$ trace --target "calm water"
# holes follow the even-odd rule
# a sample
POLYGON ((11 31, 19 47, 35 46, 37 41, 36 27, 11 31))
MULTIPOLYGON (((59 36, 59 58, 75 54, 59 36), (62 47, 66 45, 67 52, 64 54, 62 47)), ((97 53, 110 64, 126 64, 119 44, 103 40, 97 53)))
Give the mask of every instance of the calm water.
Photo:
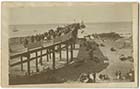
MULTIPOLYGON (((131 33, 132 27, 132 23, 130 22, 118 22, 116 23, 88 23, 86 24, 86 28, 84 30, 86 34, 98 33, 102 33, 115 32, 122 34, 124 34, 131 33)), ((10 25, 9 28, 9 32, 10 38, 12 37, 16 37, 27 36, 36 34, 45 32, 49 30, 50 29, 55 29, 59 26, 64 26, 64 24, 43 24, 39 25, 10 25), (14 32, 13 30, 15 29, 19 31, 14 32)))

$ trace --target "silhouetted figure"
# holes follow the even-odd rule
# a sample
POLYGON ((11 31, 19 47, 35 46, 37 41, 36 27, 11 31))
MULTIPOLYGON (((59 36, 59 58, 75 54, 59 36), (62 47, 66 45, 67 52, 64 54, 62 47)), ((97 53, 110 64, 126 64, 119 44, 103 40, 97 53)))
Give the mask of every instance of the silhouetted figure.
POLYGON ((116 71, 116 73, 115 74, 117 79, 122 79, 122 76, 121 71, 116 71))
POLYGON ((55 33, 53 29, 50 29, 49 32, 48 32, 51 39, 51 40, 55 38, 55 33))
POLYGON ((122 79, 122 74, 120 70, 118 73, 119 79, 122 79))
POLYGON ((93 81, 95 84, 96 80, 96 73, 93 74, 94 79, 93 81))
POLYGON ((28 38, 25 38, 24 45, 26 48, 28 44, 29 43, 27 39, 28 38))
POLYGON ((88 80, 87 83, 92 83, 93 82, 92 75, 88 74, 87 76, 88 80))
POLYGON ((33 44, 34 40, 34 36, 31 36, 31 41, 33 44))

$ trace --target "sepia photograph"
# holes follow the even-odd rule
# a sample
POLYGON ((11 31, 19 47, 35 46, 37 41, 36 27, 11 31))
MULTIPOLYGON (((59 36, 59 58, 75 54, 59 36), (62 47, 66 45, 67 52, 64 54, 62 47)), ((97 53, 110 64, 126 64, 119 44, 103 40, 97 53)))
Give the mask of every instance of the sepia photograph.
MULTIPOLYGON (((57 84, 58 86, 62 84, 71 84, 70 87, 74 84, 83 84, 92 84, 99 84, 99 86, 106 86, 103 84, 110 84, 105 87, 111 87, 111 83, 117 87, 122 87, 114 84, 122 84, 124 83, 123 87, 136 87, 138 81, 137 70, 137 44, 137 37, 136 20, 134 12, 137 12, 136 3, 77 3, 72 2, 56 3, 46 3, 48 2, 40 3, 28 3, 30 2, 22 3, 15 2, 13 3, 7 3, 5 2, 2 9, 4 13, 2 16, 7 17, 7 22, 3 23, 6 28, 7 25, 7 30, 3 29, 1 30, 6 34, 7 40, 7 44, 2 45, 3 50, 7 50, 2 56, 6 55, 8 59, 2 58, 2 65, 3 65, 7 66, 7 72, 1 74, 8 76, 7 81, 9 86, 16 85, 32 85, 43 84, 47 85, 53 84, 57 84), (135 86, 131 86, 131 84, 136 84, 135 86), (3 47, 6 46, 7 45, 7 48, 3 47), (126 85, 128 82, 128 86, 126 85)), ((2 66, 2 70, 6 72, 6 69, 2 66)), ((4 41, 5 41, 5 39, 1 39, 4 41)))

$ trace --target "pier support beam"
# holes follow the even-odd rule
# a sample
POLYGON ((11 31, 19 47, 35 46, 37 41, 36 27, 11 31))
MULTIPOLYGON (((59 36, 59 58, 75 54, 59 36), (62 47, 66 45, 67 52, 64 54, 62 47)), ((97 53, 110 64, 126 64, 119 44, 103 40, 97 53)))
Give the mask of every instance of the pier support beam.
POLYGON ((47 62, 49 62, 49 58, 48 55, 49 53, 47 48, 46 50, 46 54, 47 62))
POLYGON ((67 65, 69 61, 68 58, 69 60, 68 49, 68 43, 66 43, 66 57, 67 63, 67 65))
POLYGON ((73 61, 73 45, 72 43, 70 48, 71 54, 71 60, 69 61, 73 61))
POLYGON ((23 57, 21 56, 20 60, 21 58, 21 71, 23 71, 23 57))
POLYGON ((52 49, 50 47, 48 50, 49 59, 51 59, 51 55, 52 51, 51 53, 52 49))
POLYGON ((30 74, 30 53, 28 51, 27 58, 27 70, 29 76, 30 74))
POLYGON ((54 71, 55 69, 55 46, 52 47, 53 59, 53 65, 52 66, 54 71))
POLYGON ((74 41, 73 45, 73 49, 75 49, 75 47, 76 43, 74 41))
POLYGON ((61 43, 59 46, 59 50, 60 56, 59 54, 60 60, 62 60, 62 56, 61 47, 61 43))
POLYGON ((39 61, 41 65, 43 65, 42 58, 42 49, 40 52, 40 61, 39 61))
POLYGON ((38 58, 37 51, 35 52, 36 56, 36 72, 39 72, 38 63, 38 58))

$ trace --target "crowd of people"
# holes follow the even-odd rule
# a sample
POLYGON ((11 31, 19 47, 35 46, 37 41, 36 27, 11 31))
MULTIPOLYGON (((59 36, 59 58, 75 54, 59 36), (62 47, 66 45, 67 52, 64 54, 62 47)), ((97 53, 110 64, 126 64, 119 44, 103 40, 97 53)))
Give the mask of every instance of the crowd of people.
MULTIPOLYGON (((96 75, 96 73, 81 73, 78 79, 80 82, 85 83, 95 83, 96 81, 96 76, 97 78, 98 76, 97 80, 99 78, 101 80, 110 80, 110 76, 107 74, 100 74, 97 76, 96 75)), ((125 80, 134 81, 134 70, 130 69, 130 71, 129 71, 125 74, 124 74, 120 71, 116 71, 115 74, 115 78, 116 76, 115 80, 125 80)))
POLYGON ((71 30, 72 32, 73 38, 77 37, 78 29, 82 28, 86 28, 85 27, 84 23, 74 23, 72 24, 71 24, 63 26, 59 26, 55 29, 51 29, 43 33, 40 33, 29 36, 21 37, 10 38, 9 44, 12 45, 19 44, 23 44, 24 46, 30 44, 30 43, 34 43, 39 42, 45 40, 51 40, 64 35, 70 32, 71 30))
POLYGON ((30 43, 41 42, 39 41, 46 40, 51 40, 64 35, 68 33, 73 30, 74 30, 73 32, 74 35, 75 33, 74 37, 77 33, 77 31, 75 31, 75 29, 79 29, 80 28, 80 24, 78 23, 73 23, 75 24, 66 25, 68 26, 60 27, 59 26, 55 29, 57 30, 51 29, 47 32, 45 32, 41 34, 31 35, 33 36, 21 37, 19 39, 20 41, 19 42, 20 44, 24 44, 24 46, 29 44, 30 43))
POLYGON ((25 44, 23 45, 27 45, 29 43, 40 42, 38 41, 45 40, 50 40, 55 39, 55 38, 66 34, 71 31, 70 27, 68 26, 64 27, 57 27, 57 29, 55 30, 51 29, 47 32, 45 32, 42 34, 38 34, 26 37, 25 38, 23 43, 25 44))

